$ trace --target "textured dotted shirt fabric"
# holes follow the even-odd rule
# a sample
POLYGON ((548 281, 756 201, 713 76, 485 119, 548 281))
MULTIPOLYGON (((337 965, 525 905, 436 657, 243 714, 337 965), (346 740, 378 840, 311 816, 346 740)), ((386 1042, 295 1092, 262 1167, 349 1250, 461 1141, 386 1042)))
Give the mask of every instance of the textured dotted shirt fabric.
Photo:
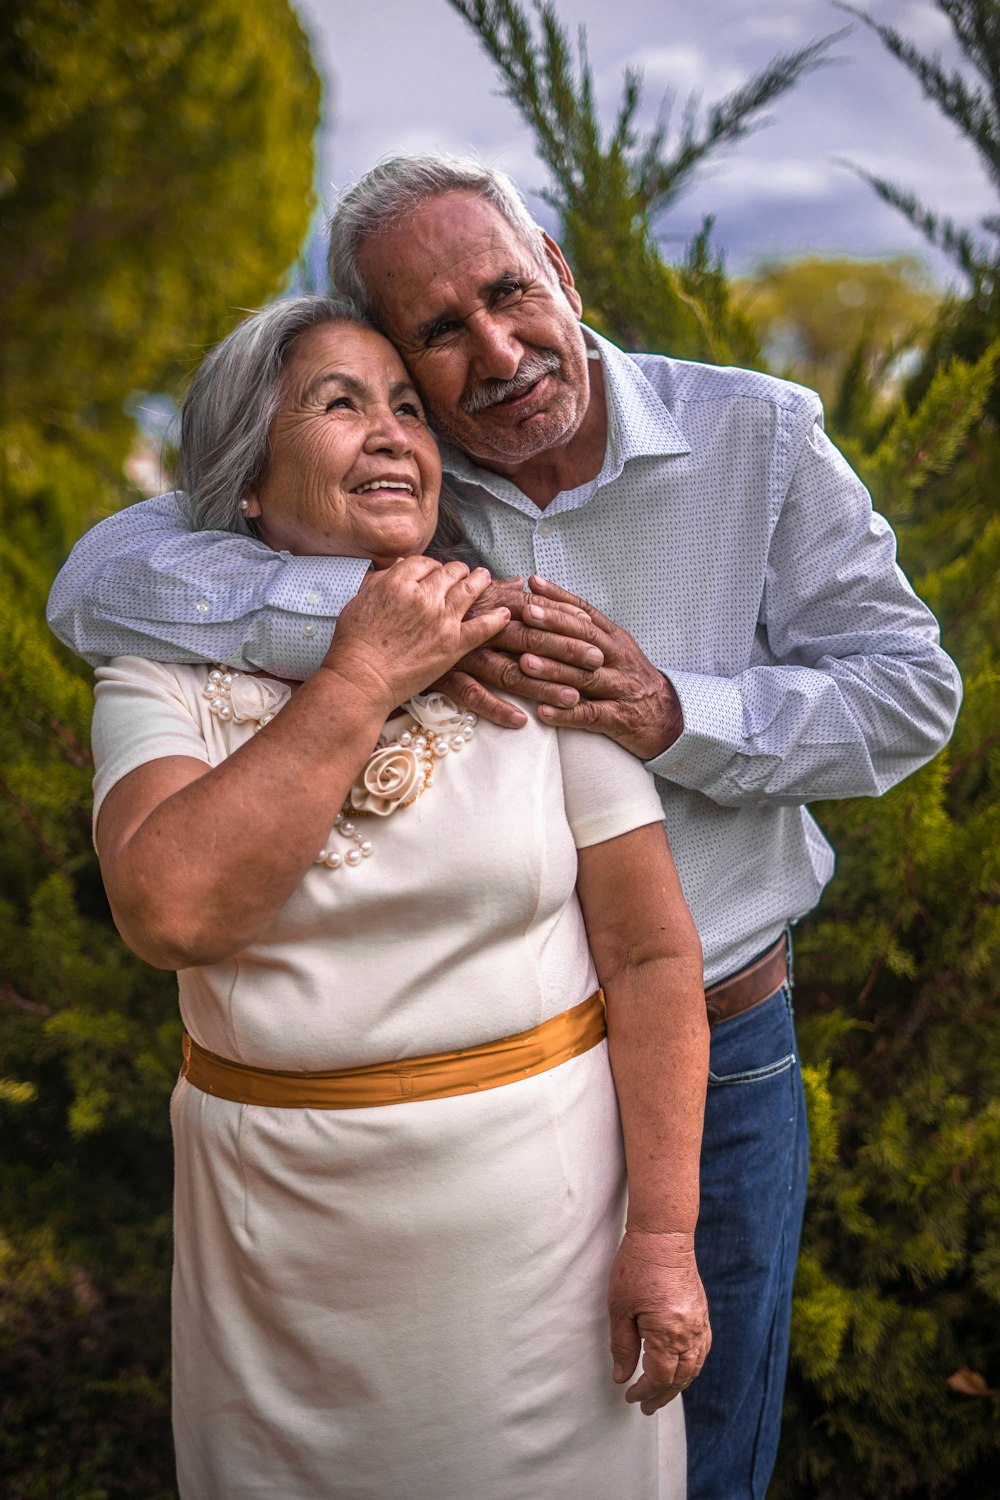
MULTIPOLYGON (((540 509, 508 480, 478 468, 462 454, 444 449, 446 476, 473 544, 497 576, 541 574, 587 598, 631 633, 679 694, 685 730, 666 753, 647 764, 662 798, 666 828, 705 950, 707 984, 735 972, 815 905, 833 870, 833 853, 804 804, 822 799, 880 794, 929 759, 948 739, 962 694, 957 670, 939 645, 937 624, 896 565, 895 537, 852 470, 823 432, 820 400, 802 387, 754 372, 625 353, 588 331, 588 339, 602 363, 609 410, 608 448, 600 475, 540 509)), ((176 496, 161 496, 107 518, 78 544, 52 590, 49 622, 65 642, 95 664, 124 653, 171 661, 220 660, 305 677, 323 659, 338 611, 360 586, 365 562, 274 553, 254 540, 223 533, 191 534, 176 496)))

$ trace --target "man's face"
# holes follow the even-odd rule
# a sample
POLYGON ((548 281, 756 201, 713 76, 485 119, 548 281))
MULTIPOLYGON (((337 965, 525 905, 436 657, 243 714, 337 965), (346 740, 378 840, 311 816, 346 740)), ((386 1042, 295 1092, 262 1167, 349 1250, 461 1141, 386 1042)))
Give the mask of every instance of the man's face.
POLYGON ((438 197, 361 246, 358 264, 384 331, 397 346, 421 394, 435 431, 488 467, 504 471, 570 441, 582 424, 590 399, 588 364, 579 318, 581 304, 568 269, 555 245, 549 247, 549 265, 540 266, 496 208, 475 194, 455 193, 438 197))

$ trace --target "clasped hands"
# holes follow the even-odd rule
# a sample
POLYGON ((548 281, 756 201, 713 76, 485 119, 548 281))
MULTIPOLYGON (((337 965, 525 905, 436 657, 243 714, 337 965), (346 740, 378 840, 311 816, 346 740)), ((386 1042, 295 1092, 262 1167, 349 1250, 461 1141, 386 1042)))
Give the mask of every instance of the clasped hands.
POLYGON ((540 719, 556 727, 571 727, 606 734, 639 758, 650 761, 676 741, 683 727, 682 710, 672 685, 648 659, 632 637, 585 600, 534 574, 529 580, 530 594, 524 592, 521 579, 491 582, 472 606, 470 616, 505 605, 511 611, 511 621, 485 644, 465 655, 436 686, 462 705, 501 726, 515 728, 526 722, 523 712, 490 689, 536 701, 540 719))

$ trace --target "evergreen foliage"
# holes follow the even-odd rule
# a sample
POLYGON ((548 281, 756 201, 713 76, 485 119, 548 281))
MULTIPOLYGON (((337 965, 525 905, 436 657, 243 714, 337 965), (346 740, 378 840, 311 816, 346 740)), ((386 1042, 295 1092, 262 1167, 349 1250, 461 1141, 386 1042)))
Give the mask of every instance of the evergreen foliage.
MULTIPOLYGON (((954 356, 974 362, 1000 334, 1000 0, 933 0, 949 22, 969 76, 958 70, 946 71, 938 55, 928 57, 893 28, 882 24, 857 7, 841 5, 877 33, 889 51, 916 77, 926 95, 976 153, 995 199, 980 221, 978 235, 924 205, 912 191, 854 167, 884 200, 901 211, 935 246, 949 255, 969 280, 969 295, 954 300, 938 324, 930 357, 916 381, 914 393, 917 397, 934 368, 954 356)), ((987 408, 994 422, 1000 421, 1000 385, 995 385, 987 408)))
POLYGON ((687 99, 678 129, 671 131, 671 100, 664 101, 657 124, 643 134, 636 125, 642 98, 641 74, 628 68, 614 125, 605 133, 598 116, 583 30, 576 69, 569 40, 550 0, 535 5, 537 29, 516 0, 448 0, 477 32, 504 81, 504 89, 534 134, 539 157, 550 169, 554 185, 541 194, 560 214, 562 246, 584 296, 586 320, 599 331, 638 351, 669 346, 678 357, 752 363, 758 355, 752 328, 733 305, 719 255, 710 246, 712 219, 705 220, 680 265, 666 264, 658 251, 656 228, 712 154, 741 139, 765 123, 764 110, 802 78, 824 63, 841 32, 779 57, 699 117, 698 99, 687 99))
POLYGON ((167 1103, 178 1066, 180 1033, 174 976, 155 973, 124 951, 111 924, 90 840, 90 672, 55 644, 43 620, 47 588, 73 540, 100 515, 131 499, 121 467, 134 433, 125 400, 141 389, 171 388, 239 313, 277 293, 309 221, 319 86, 301 26, 283 0, 9 0, 0 21, 0 299, 5 338, 0 359, 0 624, 6 645, 0 675, 0 838, 4 851, 0 910, 0 1491, 27 1500, 55 1495, 91 1500, 174 1494, 167 1395, 170 1157, 167 1103))
MULTIPOLYGON (((947 17, 962 55, 980 81, 971 81, 957 70, 946 72, 939 55, 927 56, 893 27, 880 23, 867 12, 851 4, 838 5, 877 33, 888 50, 910 70, 928 97, 972 145, 995 192, 1000 196, 1000 3, 996 0, 933 0, 937 8, 947 17)), ((898 209, 936 246, 951 256, 979 290, 993 290, 1000 267, 1000 215, 994 210, 979 221, 985 238, 978 239, 947 217, 925 207, 914 193, 877 175, 855 168, 885 201, 898 209)))
POLYGON ((996 434, 984 413, 995 382, 1000 343, 972 366, 956 359, 935 369, 917 406, 898 399, 887 417, 874 398, 843 403, 854 419, 834 436, 874 492, 899 534, 901 563, 941 619, 944 641, 963 670, 966 697, 953 742, 932 764, 877 802, 823 804, 815 810, 838 852, 838 875, 817 913, 799 929, 797 998, 814 1142, 812 1187, 796 1294, 790 1384, 776 1494, 779 1500, 844 1500, 881 1495, 987 1500, 995 1494, 1000 1435, 992 1390, 1000 1373, 1000 1279, 997 1275, 1000 1049, 998 892, 1000 674, 998 668, 1000 528, 981 464, 984 449, 996 453, 996 434))
POLYGON ((943 298, 917 257, 902 256, 887 260, 858 260, 845 256, 829 258, 812 255, 795 261, 767 261, 757 266, 751 276, 736 283, 739 302, 761 340, 765 359, 776 374, 794 373, 793 378, 819 392, 831 411, 836 411, 848 372, 858 366, 870 384, 886 375, 883 396, 891 400, 929 342, 943 298))
MULTIPOLYGON (((796 1300, 792 1372, 778 1498, 840 1500, 872 1494, 993 1500, 1000 1470, 1000 1256, 1000 1110, 1000 925, 997 914, 1000 891, 1000 672, 1000 526, 992 478, 1000 461, 998 366, 1000 359, 1000 245, 977 239, 877 177, 872 186, 953 257, 970 278, 970 294, 945 304, 920 371, 890 409, 878 399, 884 372, 848 362, 837 397, 835 435, 898 529, 902 564, 940 618, 945 641, 964 672, 965 702, 949 751, 880 802, 823 807, 822 821, 840 851, 838 880, 801 941, 808 1015, 801 1027, 804 1051, 820 1064, 811 1078, 818 1149, 796 1300)), ((991 182, 1000 189, 1000 7, 995 0, 936 0, 984 86, 974 85, 858 10, 981 156, 991 182)), ((993 213, 980 222, 987 236, 1000 234, 1000 219, 993 213)))

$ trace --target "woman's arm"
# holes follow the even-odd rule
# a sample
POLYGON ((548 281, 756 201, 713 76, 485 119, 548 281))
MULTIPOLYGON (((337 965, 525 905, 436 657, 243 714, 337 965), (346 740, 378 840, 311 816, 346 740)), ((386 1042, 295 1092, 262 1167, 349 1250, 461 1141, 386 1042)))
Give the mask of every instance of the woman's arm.
POLYGON ((642 1374, 626 1395, 648 1415, 689 1385, 700 1369, 711 1343, 706 1301, 694 1258, 694 1235, 699 1203, 699 1160, 708 1063, 708 1028, 704 997, 701 946, 684 898, 661 824, 651 824, 579 851, 578 889, 598 975, 606 996, 609 1050, 623 1130, 629 1187, 626 1233, 611 1270, 609 1301, 614 1378, 621 1383, 631 1377, 642 1349, 642 1374))
POLYGON ((126 775, 109 791, 100 813, 98 839, 102 870, 115 920, 125 941, 147 962, 169 969, 220 961, 246 946, 286 902, 324 844, 353 779, 373 749, 385 721, 397 705, 433 681, 469 649, 494 635, 509 620, 509 610, 496 609, 467 622, 463 616, 489 583, 489 574, 455 562, 442 566, 426 558, 411 558, 375 576, 343 612, 337 634, 320 668, 265 728, 214 770, 194 758, 175 756, 149 762, 126 775))

